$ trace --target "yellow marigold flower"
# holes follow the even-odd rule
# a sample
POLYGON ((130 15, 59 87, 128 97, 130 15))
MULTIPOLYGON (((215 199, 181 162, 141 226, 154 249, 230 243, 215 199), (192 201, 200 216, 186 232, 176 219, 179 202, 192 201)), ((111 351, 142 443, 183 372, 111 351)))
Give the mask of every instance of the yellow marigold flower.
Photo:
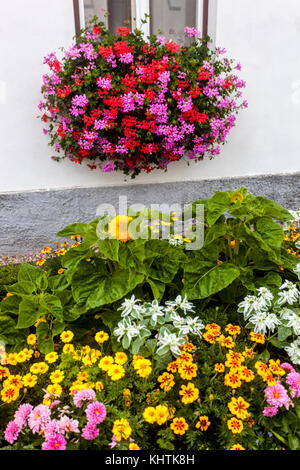
POLYGON ((58 357, 58 356, 57 352, 51 352, 45 355, 45 360, 49 363, 53 363, 57 361, 58 357))
POLYGON ((42 374, 46 373, 48 371, 49 367, 45 362, 40 362, 39 365, 39 373, 42 374))
POLYGON ((183 351, 179 357, 178 357, 176 361, 177 365, 179 365, 183 363, 188 363, 193 362, 193 358, 192 354, 183 351))
POLYGON ((51 398, 44 398, 42 404, 46 406, 50 406, 52 402, 51 398))
POLYGON ((220 363, 216 363, 214 367, 214 368, 217 372, 222 373, 225 371, 225 367, 224 364, 220 363))
POLYGON ((239 364, 240 364, 245 361, 245 360, 244 356, 240 353, 231 350, 226 354, 226 358, 228 361, 231 360, 239 362, 239 364))
POLYGON ((212 335, 215 336, 219 336, 221 333, 221 328, 218 324, 214 323, 213 323, 205 325, 205 329, 212 335))
POLYGON ((228 324, 225 329, 225 331, 229 333, 229 335, 236 336, 234 335, 239 335, 241 331, 241 329, 240 327, 236 325, 228 324))
POLYGON ((144 359, 144 357, 139 355, 133 355, 132 364, 134 368, 136 363, 139 359, 144 359))
POLYGON ((260 361, 257 361, 254 366, 257 370, 257 374, 261 376, 264 376, 269 373, 269 370, 268 365, 260 361))
POLYGON ((227 423, 228 429, 232 431, 233 434, 241 433, 243 431, 244 425, 243 427, 243 423, 241 420, 234 418, 232 418, 227 421, 227 423))
POLYGON ((184 343, 181 347, 181 348, 183 351, 191 353, 192 352, 195 350, 195 346, 190 342, 188 343, 184 343))
POLYGON ((163 405, 159 405, 155 407, 156 415, 156 421, 158 425, 161 425, 165 423, 169 418, 169 411, 167 406, 163 405))
POLYGON ((131 395, 131 393, 130 389, 126 388, 128 389, 124 389, 123 392, 123 397, 127 397, 131 395))
POLYGON ((36 327, 41 323, 45 323, 46 321, 46 319, 42 317, 38 319, 34 325, 36 327))
POLYGON ((135 369, 137 374, 141 377, 144 378, 148 377, 151 374, 152 370, 152 364, 150 360, 146 359, 142 358, 144 359, 139 359, 135 361, 134 366, 135 369))
POLYGON ((60 338, 63 343, 70 343, 72 340, 74 336, 74 333, 72 331, 68 330, 67 331, 63 331, 60 335, 60 338))
POLYGON ((206 431, 211 424, 208 417, 206 416, 200 416, 198 422, 196 424, 196 428, 201 430, 202 431, 206 431))
POLYGON ((108 333, 104 332, 105 331, 101 331, 97 332, 95 336, 95 340, 98 344, 102 344, 103 343, 109 339, 109 337, 108 333))
POLYGON ((37 336, 34 334, 30 334, 27 338, 27 344, 32 346, 36 344, 37 342, 37 336))
POLYGON ((116 439, 119 443, 122 440, 126 440, 130 437, 132 430, 129 423, 127 419, 122 418, 120 419, 115 421, 113 425, 112 432, 116 437, 116 439))
POLYGON ((50 247, 45 247, 41 250, 41 254, 47 254, 51 252, 52 250, 52 248, 50 247))
POLYGON ((49 394, 54 395, 58 395, 60 396, 62 392, 62 388, 60 384, 54 383, 56 384, 49 384, 46 389, 49 394))
POLYGON ((238 398, 232 397, 231 401, 228 403, 228 407, 231 413, 235 415, 238 418, 243 420, 247 418, 249 414, 247 410, 249 408, 250 404, 246 402, 243 398, 239 396, 238 398))
POLYGON ((232 203, 243 202, 245 198, 245 197, 242 193, 238 192, 234 192, 236 193, 233 193, 230 197, 232 203))
POLYGON ((233 388, 237 388, 241 386, 242 384, 242 382, 240 376, 236 373, 231 371, 225 375, 224 382, 225 385, 230 387, 233 388))
POLYGON ((56 272, 59 274, 63 274, 64 273, 64 269, 62 268, 61 268, 56 272))
POLYGON ((68 343, 63 346, 63 350, 62 350, 64 354, 68 354, 73 353, 75 349, 73 344, 68 343))
POLYGON ((114 360, 112 356, 104 356, 100 361, 98 365, 102 370, 107 371, 114 362, 114 360))
POLYGON ((114 218, 114 220, 113 218, 109 224, 108 231, 110 237, 118 239, 120 241, 125 242, 132 238, 131 237, 128 231, 128 225, 133 218, 125 215, 119 215, 114 218))
POLYGON ((141 449, 135 442, 131 442, 129 445, 129 450, 141 450, 141 449))
POLYGON ((256 353, 255 352, 252 348, 247 348, 247 346, 242 354, 244 354, 242 355, 248 358, 253 358, 256 353))
POLYGON ((246 450, 243 446, 239 444, 236 444, 232 446, 230 450, 236 450, 240 451, 242 450, 246 450))
POLYGON ((115 381, 119 380, 125 376, 125 370, 123 366, 121 365, 116 364, 112 364, 108 369, 107 373, 111 380, 115 381))
POLYGON ((180 375, 180 377, 184 380, 190 380, 195 377, 197 376, 197 370, 198 368, 196 364, 192 363, 182 363, 184 364, 180 364, 178 371, 180 375))
POLYGON ((169 363, 167 367, 167 371, 169 372, 173 372, 173 373, 177 372, 178 365, 176 361, 172 361, 174 362, 169 363))
POLYGON ((159 376, 158 379, 157 379, 160 384, 160 388, 166 391, 170 391, 173 387, 175 384, 174 379, 174 375, 167 372, 165 372, 159 376))
POLYGON ((265 343, 265 339, 264 335, 258 333, 250 332, 250 335, 251 341, 258 343, 263 344, 265 343))
POLYGON ((203 334, 203 339, 209 343, 211 344, 215 344, 216 340, 216 336, 215 336, 210 332, 209 331, 203 334))
POLYGON ((270 386, 272 386, 276 385, 277 381, 276 379, 271 372, 270 370, 268 373, 267 373, 263 376, 262 377, 265 382, 270 386))
POLYGON ((279 359, 275 361, 272 359, 270 359, 269 362, 269 368, 270 370, 273 374, 282 376, 285 375, 286 372, 285 371, 280 365, 280 361, 279 359))
POLYGON ((199 398, 199 389, 195 387, 193 383, 190 382, 186 385, 182 385, 180 390, 178 394, 182 396, 182 402, 185 404, 189 404, 193 402, 199 398))
POLYGON ((37 376, 30 373, 29 373, 24 376, 23 375, 22 381, 24 386, 27 387, 31 388, 35 386, 37 382, 37 376))
POLYGON ((116 364, 123 365, 128 361, 128 356, 123 352, 118 352, 116 353, 115 354, 115 359, 114 359, 116 364))
POLYGON ((101 381, 97 381, 95 384, 95 390, 99 392, 101 392, 104 388, 104 386, 102 382, 101 381))
POLYGON ((148 407, 144 410, 143 414, 143 418, 145 419, 145 421, 152 424, 156 422, 157 415, 156 408, 152 407, 148 407))
POLYGON ((58 369, 54 371, 50 374, 50 379, 52 383, 56 384, 62 382, 64 378, 64 372, 61 370, 58 369))
POLYGON ((3 383, 3 387, 14 387, 20 389, 23 387, 22 377, 19 375, 9 375, 5 380, 3 383))
POLYGON ((42 266, 46 261, 47 260, 42 258, 38 260, 37 259, 36 264, 38 266, 42 266))
POLYGON ((255 376, 252 370, 249 369, 245 366, 241 367, 240 366, 239 373, 241 379, 248 383, 248 382, 252 382, 250 381, 254 380, 255 376))
POLYGON ((8 377, 10 374, 10 372, 8 368, 4 366, 0 366, 0 380, 2 380, 4 378, 8 377))
POLYGON ((174 433, 174 434, 183 435, 185 434, 189 427, 185 419, 186 418, 180 417, 178 418, 174 418, 171 424, 170 423, 170 427, 174 433))
POLYGON ((24 347, 23 352, 26 356, 27 360, 30 360, 34 354, 34 350, 33 349, 29 349, 25 348, 24 347))
POLYGON ((1 393, 1 397, 2 401, 6 403, 10 403, 13 401, 17 400, 17 399, 19 396, 19 387, 9 386, 3 388, 0 393, 1 393))

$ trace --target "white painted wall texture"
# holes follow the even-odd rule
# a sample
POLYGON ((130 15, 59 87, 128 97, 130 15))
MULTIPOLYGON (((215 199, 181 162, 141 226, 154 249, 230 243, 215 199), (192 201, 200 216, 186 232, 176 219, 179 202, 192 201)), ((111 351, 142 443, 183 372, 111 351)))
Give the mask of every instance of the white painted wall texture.
POLYGON ((40 99, 41 76, 46 70, 42 63, 45 55, 61 46, 69 47, 74 35, 74 21, 72 0, 16 0, 0 2, 0 163, 1 173, 0 192, 81 187, 89 187, 213 179, 220 179, 233 176, 247 176, 267 174, 294 173, 299 171, 300 137, 300 0, 211 0, 216 6, 216 20, 210 22, 216 30, 216 44, 227 48, 229 56, 238 59, 244 68, 240 76, 248 82, 244 94, 250 107, 239 114, 237 123, 220 155, 213 160, 208 160, 187 166, 183 161, 170 165, 167 173, 157 171, 125 182, 122 174, 102 174, 81 166, 77 166, 68 161, 57 163, 50 159, 51 149, 47 144, 47 136, 43 135, 41 121, 36 118, 38 114, 37 105, 40 99))

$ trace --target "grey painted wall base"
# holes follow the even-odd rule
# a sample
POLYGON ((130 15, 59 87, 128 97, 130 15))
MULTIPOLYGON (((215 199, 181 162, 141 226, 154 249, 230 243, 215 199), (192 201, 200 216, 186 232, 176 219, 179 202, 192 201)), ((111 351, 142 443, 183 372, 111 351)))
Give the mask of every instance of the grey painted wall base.
POLYGON ((288 209, 300 210, 300 173, 295 174, 271 175, 237 178, 228 178, 221 180, 209 180, 167 183, 110 187, 97 187, 13 193, 0 193, 0 256, 30 253, 37 251, 47 245, 54 246, 56 239, 56 233, 70 223, 79 222, 89 222, 95 218, 97 207, 102 203, 112 204, 118 209, 120 196, 127 196, 129 206, 138 202, 146 205, 155 204, 186 204, 198 199, 211 197, 215 191, 220 190, 238 189, 243 186, 253 193, 274 200, 288 209))

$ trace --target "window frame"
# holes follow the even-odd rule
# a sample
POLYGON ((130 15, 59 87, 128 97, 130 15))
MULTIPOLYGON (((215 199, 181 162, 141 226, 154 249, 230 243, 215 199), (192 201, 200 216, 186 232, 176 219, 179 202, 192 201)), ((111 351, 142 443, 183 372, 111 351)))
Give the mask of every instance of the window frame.
MULTIPOLYGON (((132 22, 132 28, 138 28, 143 31, 145 36, 148 36, 150 33, 150 26, 149 22, 146 24, 142 24, 141 21, 145 15, 150 13, 150 0, 131 0, 132 22)), ((209 20, 209 0, 197 0, 196 27, 202 31, 202 36, 206 36, 208 32, 209 20)), ((73 4, 75 27, 75 33, 77 37, 80 33, 80 29, 85 27, 84 12, 84 0, 73 0, 73 4)))

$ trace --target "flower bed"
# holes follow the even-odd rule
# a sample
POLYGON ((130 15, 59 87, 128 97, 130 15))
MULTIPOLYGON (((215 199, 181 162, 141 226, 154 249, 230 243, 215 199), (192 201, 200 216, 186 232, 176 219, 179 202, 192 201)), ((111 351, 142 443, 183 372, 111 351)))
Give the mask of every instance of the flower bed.
MULTIPOLYGON (((1 343, 0 394, 2 405, 0 409, 0 448, 60 450, 66 449, 171 450, 196 450, 215 449, 238 450, 299 449, 300 384, 299 253, 299 228, 289 212, 274 202, 252 195, 242 188, 236 191, 218 192, 209 200, 201 202, 205 207, 203 247, 188 250, 197 234, 191 230, 179 234, 177 225, 182 215, 145 212, 145 219, 139 214, 98 219, 89 224, 74 223, 60 232, 61 237, 72 237, 70 244, 57 245, 55 250, 45 246, 36 265, 22 264, 19 268, 16 282, 7 286, 7 294, 0 304, 0 339, 1 343), (144 230, 149 234, 149 238, 134 237, 133 227, 137 219, 144 230), (100 232, 115 237, 99 239, 100 232), (168 238, 162 237, 168 227, 168 238)), ((186 210, 191 211, 193 227, 197 201, 186 210)))
POLYGON ((154 34, 145 39, 141 31, 137 29, 119 28, 115 35, 110 34, 103 23, 95 23, 92 31, 82 31, 75 44, 65 51, 62 59, 58 60, 55 53, 48 54, 44 61, 50 68, 50 73, 43 75, 42 100, 39 105, 42 121, 49 124, 44 130, 56 152, 55 159, 67 158, 78 164, 86 161, 91 171, 99 167, 104 172, 119 170, 134 177, 142 171, 150 172, 156 168, 166 170, 169 164, 186 156, 188 160, 202 160, 205 155, 212 157, 220 153, 220 148, 235 123, 237 111, 247 106, 247 102, 242 100, 242 89, 246 85, 234 72, 241 70, 241 65, 221 56, 227 51, 221 48, 213 50, 208 45, 209 38, 201 39, 199 31, 193 28, 185 28, 186 35, 192 38, 190 45, 185 47, 154 34))

